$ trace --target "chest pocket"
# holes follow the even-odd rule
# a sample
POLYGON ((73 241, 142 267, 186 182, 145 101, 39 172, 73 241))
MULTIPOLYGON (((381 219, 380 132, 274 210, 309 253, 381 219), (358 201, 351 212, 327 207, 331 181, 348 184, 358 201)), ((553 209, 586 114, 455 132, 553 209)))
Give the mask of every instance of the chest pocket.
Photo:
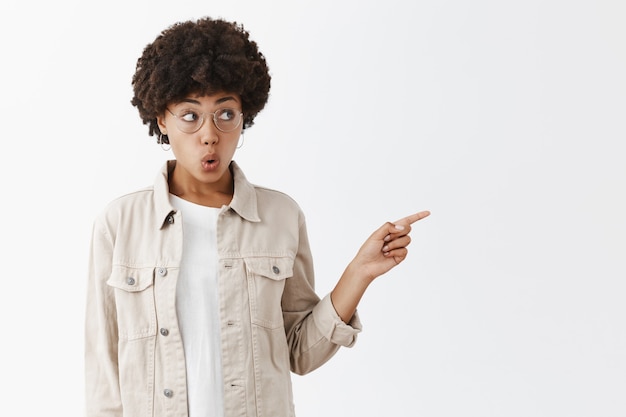
POLYGON ((274 329, 283 327, 283 321, 281 301, 285 284, 285 280, 293 276, 293 260, 288 257, 252 257, 243 259, 246 265, 252 323, 265 328, 274 329))
POLYGON ((154 268, 135 268, 116 265, 113 270, 107 284, 114 288, 115 293, 118 333, 120 340, 132 340, 156 335, 156 313, 154 297, 154 268))

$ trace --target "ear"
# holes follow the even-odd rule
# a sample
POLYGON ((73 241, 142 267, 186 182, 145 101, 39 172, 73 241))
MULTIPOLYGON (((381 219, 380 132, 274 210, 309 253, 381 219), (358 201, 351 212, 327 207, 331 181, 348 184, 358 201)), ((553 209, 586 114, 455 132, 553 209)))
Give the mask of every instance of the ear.
POLYGON ((165 122, 165 114, 159 114, 161 115, 157 115, 157 124, 162 135, 167 135, 167 128, 165 122))

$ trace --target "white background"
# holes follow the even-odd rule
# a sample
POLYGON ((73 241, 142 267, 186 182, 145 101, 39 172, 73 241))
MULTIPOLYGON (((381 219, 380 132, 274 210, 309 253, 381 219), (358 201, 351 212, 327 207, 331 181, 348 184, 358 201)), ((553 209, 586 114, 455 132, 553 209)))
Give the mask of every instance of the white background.
POLYGON ((138 56, 160 31, 176 21, 208 15, 242 22, 267 57, 273 78, 270 102, 258 117, 236 158, 251 181, 287 192, 299 202, 307 216, 320 296, 329 291, 363 240, 381 224, 427 208, 433 214, 415 226, 409 260, 373 284, 359 308, 365 328, 354 348, 341 350, 333 360, 308 376, 293 378, 298 416, 426 416, 431 417, 626 416, 626 151, 626 3, 617 0, 441 1, 116 1, 42 1, 4 2, 0 6, 2 189, 2 258, 0 387, 3 415, 81 415, 83 411, 83 310, 88 247, 92 220, 111 198, 150 184, 166 158, 131 105, 131 79, 138 56))

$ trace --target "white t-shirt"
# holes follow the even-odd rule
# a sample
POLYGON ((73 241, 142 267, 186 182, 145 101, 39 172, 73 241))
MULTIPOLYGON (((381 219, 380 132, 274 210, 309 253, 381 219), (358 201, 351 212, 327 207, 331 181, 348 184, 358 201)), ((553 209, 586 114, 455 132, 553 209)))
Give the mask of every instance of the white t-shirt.
POLYGON ((217 238, 216 229, 218 215, 221 209, 208 207, 195 204, 170 194, 170 203, 182 213, 183 225, 183 254, 176 292, 176 307, 183 344, 186 363, 189 417, 223 417, 223 387, 221 367, 219 308, 219 299, 217 277, 217 238))

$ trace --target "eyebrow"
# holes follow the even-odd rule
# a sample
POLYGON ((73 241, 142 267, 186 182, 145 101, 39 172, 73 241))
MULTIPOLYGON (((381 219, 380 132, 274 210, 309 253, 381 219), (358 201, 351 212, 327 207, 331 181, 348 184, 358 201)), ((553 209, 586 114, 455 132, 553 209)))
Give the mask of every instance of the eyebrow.
MULTIPOLYGON (((216 100, 214 104, 221 104, 228 101, 238 101, 232 96, 226 96, 216 100)), ((190 98, 185 98, 181 100, 180 99, 179 103, 189 103, 198 105, 202 104, 197 100, 190 98)))

